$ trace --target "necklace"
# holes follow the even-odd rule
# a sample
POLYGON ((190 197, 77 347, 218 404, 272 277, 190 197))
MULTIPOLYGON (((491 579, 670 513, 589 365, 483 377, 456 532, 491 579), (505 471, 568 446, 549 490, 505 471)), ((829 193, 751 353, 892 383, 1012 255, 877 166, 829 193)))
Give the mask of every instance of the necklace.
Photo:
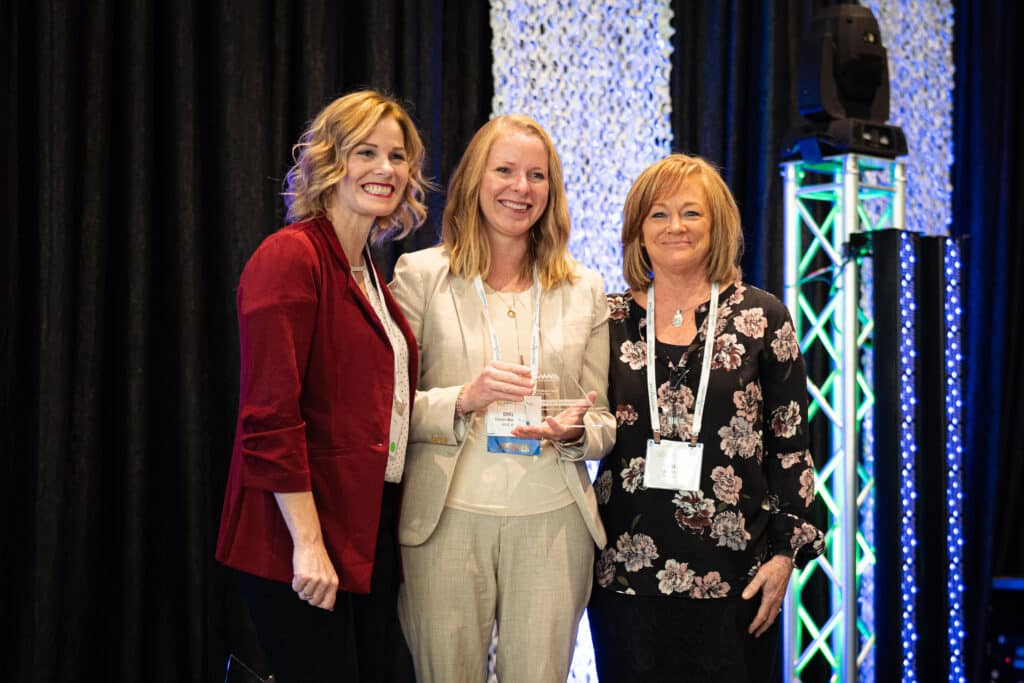
POLYGON ((507 317, 515 319, 517 316, 516 310, 518 302, 515 293, 512 294, 512 302, 510 305, 498 290, 493 290, 495 295, 498 296, 499 300, 507 307, 507 317))
POLYGON ((671 321, 671 325, 676 328, 681 327, 684 321, 684 316, 701 304, 696 304, 685 308, 676 308, 671 321))
POLYGON ((677 328, 682 326, 686 315, 701 305, 705 299, 706 294, 701 294, 698 298, 697 302, 687 307, 674 309, 674 313, 671 320, 671 326, 677 328))

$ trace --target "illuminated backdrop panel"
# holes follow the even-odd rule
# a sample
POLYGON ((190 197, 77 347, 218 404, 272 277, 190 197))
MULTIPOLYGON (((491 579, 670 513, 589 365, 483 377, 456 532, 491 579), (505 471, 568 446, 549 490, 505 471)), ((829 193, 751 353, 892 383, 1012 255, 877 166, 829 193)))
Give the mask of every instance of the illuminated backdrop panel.
POLYGON ((577 0, 539 2, 493 0, 490 5, 493 40, 494 115, 521 112, 534 117, 553 137, 564 166, 572 223, 570 250, 579 261, 600 271, 609 291, 623 291, 620 237, 622 207, 629 187, 642 170, 671 151, 670 97, 671 11, 668 1, 637 2, 628 0, 594 3, 577 0))

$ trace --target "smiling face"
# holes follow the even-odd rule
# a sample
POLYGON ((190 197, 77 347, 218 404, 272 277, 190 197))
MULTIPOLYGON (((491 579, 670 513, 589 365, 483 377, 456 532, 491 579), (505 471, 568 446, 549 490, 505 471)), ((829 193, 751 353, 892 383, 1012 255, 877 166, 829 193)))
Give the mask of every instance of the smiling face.
POLYGON ((373 220, 393 213, 402 200, 409 178, 409 167, 403 132, 398 122, 390 117, 383 117, 364 139, 353 147, 346 160, 346 176, 337 184, 331 209, 332 216, 343 216, 373 220))
POLYGON ((711 226, 710 211, 702 183, 693 178, 688 178, 671 191, 657 198, 643 220, 642 236, 653 270, 680 273, 689 273, 695 270, 705 271, 711 244, 711 226))
POLYGON ((523 131, 514 129, 503 132, 496 137, 489 151, 480 187, 479 205, 490 240, 502 238, 525 241, 531 228, 543 214, 548 202, 549 182, 548 153, 541 139, 523 131))

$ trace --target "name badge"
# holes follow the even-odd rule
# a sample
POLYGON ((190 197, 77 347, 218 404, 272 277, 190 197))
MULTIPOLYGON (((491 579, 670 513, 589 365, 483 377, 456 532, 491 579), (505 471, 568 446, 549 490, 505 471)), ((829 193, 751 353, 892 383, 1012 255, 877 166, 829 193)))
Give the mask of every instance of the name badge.
POLYGON ((511 434, 514 427, 537 425, 542 422, 541 396, 534 395, 525 397, 521 402, 495 402, 489 406, 486 417, 487 437, 487 451, 491 453, 533 456, 541 455, 541 440, 516 437, 511 434))
POLYGON ((649 438, 647 445, 643 483, 646 488, 651 488, 690 491, 699 490, 703 449, 704 444, 664 440, 658 443, 649 438))

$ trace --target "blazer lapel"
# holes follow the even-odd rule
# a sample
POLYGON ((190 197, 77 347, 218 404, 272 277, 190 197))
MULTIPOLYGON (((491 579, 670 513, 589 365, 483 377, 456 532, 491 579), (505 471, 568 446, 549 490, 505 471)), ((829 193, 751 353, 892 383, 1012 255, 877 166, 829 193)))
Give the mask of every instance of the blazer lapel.
MULTIPOLYGON (((466 377, 474 377, 482 370, 490 358, 486 341, 486 334, 483 308, 472 281, 449 273, 450 292, 453 306, 461 333, 462 342, 461 355, 466 365, 466 377)), ((458 349, 452 348, 450 353, 456 353, 458 349)))
MULTIPOLYGON (((368 321, 385 340, 386 334, 382 323, 378 318, 376 313, 352 276, 351 266, 346 257, 331 223, 324 217, 319 217, 314 220, 316 228, 327 245, 335 260, 341 267, 346 279, 345 286, 350 290, 352 297, 368 321)), ((375 270, 376 277, 381 277, 371 259, 367 259, 375 270)), ((367 280, 366 286, 375 286, 372 281, 367 280)), ((381 280, 382 287, 386 284, 381 280)))

